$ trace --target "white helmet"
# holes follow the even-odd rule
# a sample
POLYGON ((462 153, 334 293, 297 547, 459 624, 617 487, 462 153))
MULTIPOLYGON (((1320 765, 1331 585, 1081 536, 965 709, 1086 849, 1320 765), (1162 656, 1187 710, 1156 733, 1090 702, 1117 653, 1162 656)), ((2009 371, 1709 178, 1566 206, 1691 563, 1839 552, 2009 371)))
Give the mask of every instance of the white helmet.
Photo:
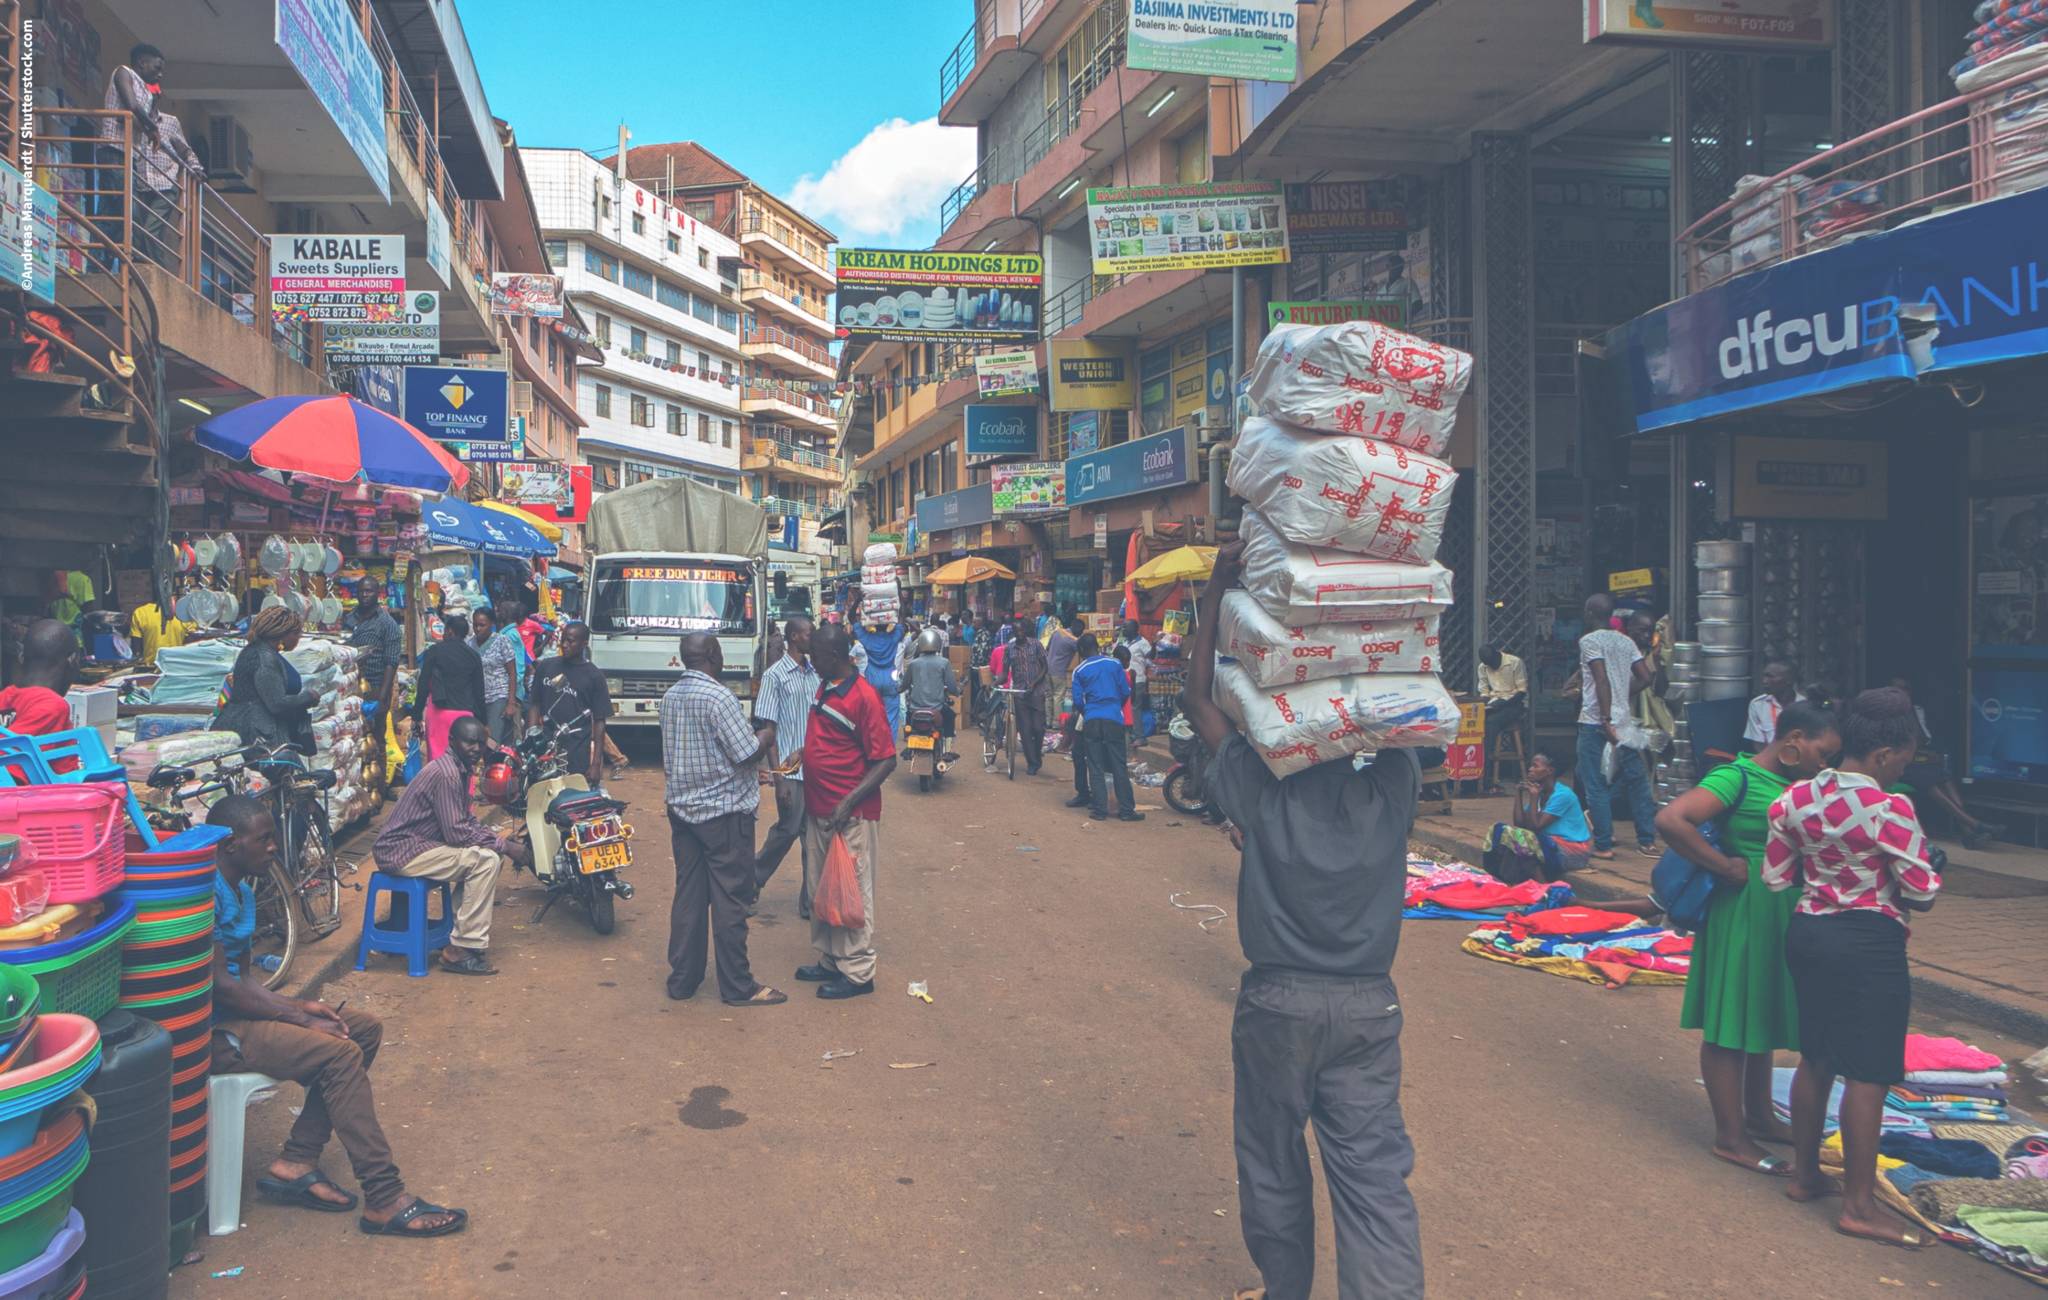
POLYGON ((946 651, 947 639, 944 632, 933 626, 920 631, 914 643, 914 652, 919 655, 938 654, 946 651))

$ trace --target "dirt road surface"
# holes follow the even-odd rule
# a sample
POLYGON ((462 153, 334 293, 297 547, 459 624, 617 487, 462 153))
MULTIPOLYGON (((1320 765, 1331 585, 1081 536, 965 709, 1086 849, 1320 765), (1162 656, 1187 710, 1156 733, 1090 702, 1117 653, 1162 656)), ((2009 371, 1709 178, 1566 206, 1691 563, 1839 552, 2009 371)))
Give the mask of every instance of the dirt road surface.
MULTIPOLYGON (((991 778, 970 761, 928 796, 900 773, 886 793, 878 893, 879 990, 849 1003, 822 1003, 789 976, 810 955, 794 854, 766 891, 751 943, 756 972, 793 996, 779 1008, 724 1008, 710 979, 692 1003, 663 995, 668 905, 674 883, 656 774, 641 765, 613 788, 635 806, 638 893, 606 939, 565 906, 535 926, 531 876, 500 892, 492 939, 499 977, 408 979, 392 957, 323 990, 384 1017, 387 1042, 373 1072, 379 1108, 411 1189, 475 1216, 465 1235, 415 1243, 361 1237, 351 1217, 275 1207, 247 1194, 241 1233, 204 1241, 205 1260, 177 1271, 173 1296, 1220 1297, 1257 1280, 1239 1236, 1231 1135, 1230 1017, 1242 961, 1232 920, 1206 930, 1168 897, 1235 910, 1235 856, 1226 841, 1141 790, 1145 824, 1095 823, 1064 807, 1070 768, 1056 757, 1037 780, 991 778), (908 980, 928 981, 932 1005, 905 996, 908 980)), ((2038 1296, 2036 1289, 1948 1246, 1912 1254, 1837 1237, 1828 1208, 1787 1203, 1777 1182, 1713 1161, 1693 1038, 1676 1029, 1679 990, 1599 989, 1462 955, 1460 922, 1408 922, 1395 974, 1405 1002, 1406 1105, 1432 1296, 2038 1296)), ((250 1169, 274 1153, 299 1099, 291 1086, 250 1113, 250 1169)), ((1326 1207, 1316 1296, 1336 1296, 1326 1207)), ((1981 1045, 2011 1056, 2023 1047, 1964 1027, 1981 1045)), ((354 1187, 338 1145, 325 1167, 354 1187)))

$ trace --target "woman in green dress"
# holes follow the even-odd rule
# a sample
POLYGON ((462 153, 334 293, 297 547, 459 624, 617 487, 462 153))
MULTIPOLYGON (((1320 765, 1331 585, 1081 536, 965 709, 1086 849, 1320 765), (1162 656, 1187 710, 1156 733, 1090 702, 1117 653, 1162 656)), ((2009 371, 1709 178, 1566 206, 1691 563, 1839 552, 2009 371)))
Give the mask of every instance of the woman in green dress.
POLYGON ((1796 1005, 1783 954, 1785 933, 1796 899, 1770 890, 1759 880, 1771 803, 1792 783, 1812 777, 1826 766, 1841 743, 1834 719, 1826 710, 1801 702, 1783 708, 1774 741, 1760 752, 1718 767, 1658 814, 1656 828, 1675 851, 1726 881, 1710 901, 1706 926, 1696 935, 1680 1026, 1703 1031, 1700 1068, 1715 1119, 1714 1155, 1769 1176, 1790 1176, 1790 1162, 1764 1152, 1757 1140, 1789 1142, 1789 1127, 1775 1116, 1772 1105, 1773 1052, 1798 1049, 1796 1005), (1718 817, 1720 849, 1709 844, 1698 828, 1718 817))

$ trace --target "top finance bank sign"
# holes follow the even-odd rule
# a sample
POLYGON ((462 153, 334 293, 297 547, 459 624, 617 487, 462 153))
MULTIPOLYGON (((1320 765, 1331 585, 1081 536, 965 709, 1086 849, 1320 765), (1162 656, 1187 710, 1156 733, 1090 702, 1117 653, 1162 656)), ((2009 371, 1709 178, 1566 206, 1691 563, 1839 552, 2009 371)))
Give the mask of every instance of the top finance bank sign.
POLYGON ((1234 0, 1220 3, 1201 0, 1131 0, 1128 28, 1128 65, 1133 69, 1237 79, 1291 83, 1297 75, 1297 0, 1234 0))
POLYGON ((270 237, 270 296, 273 313, 281 318, 329 321, 394 321, 404 305, 406 244, 404 236, 274 235, 270 237))

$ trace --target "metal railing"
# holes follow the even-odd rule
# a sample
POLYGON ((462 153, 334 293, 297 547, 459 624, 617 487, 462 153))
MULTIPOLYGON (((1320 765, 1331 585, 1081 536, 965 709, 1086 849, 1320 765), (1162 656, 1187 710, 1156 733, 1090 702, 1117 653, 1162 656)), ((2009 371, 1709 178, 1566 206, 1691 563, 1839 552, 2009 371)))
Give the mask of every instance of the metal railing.
POLYGON ((1694 293, 1740 274, 1953 207, 2014 194, 2048 184, 2048 83, 2033 70, 1972 90, 1849 140, 1736 195, 1679 235, 1676 248, 1689 287, 1694 293))
POLYGON ((765 291, 794 307, 822 321, 828 319, 824 302, 814 295, 806 296, 801 286, 791 281, 770 275, 757 268, 742 268, 740 272, 740 289, 765 291))
POLYGON ((753 454, 768 457, 776 461, 831 473, 843 473, 845 464, 843 459, 794 442, 775 438, 754 437, 749 445, 753 454))
POLYGON ((826 507, 812 505, 806 502, 777 496, 762 496, 754 500, 767 513, 784 517, 793 516, 814 521, 821 520, 826 512, 826 507))
POLYGON ((1125 59, 1126 29, 1121 25, 1093 53, 1059 98, 1025 137, 1022 147, 1020 175, 1028 171, 1051 152, 1053 146, 1080 126, 1082 104, 1088 95, 1114 75, 1125 59))
POLYGON ((821 269, 829 269, 832 264, 823 245, 799 231, 788 222, 777 217, 757 204, 749 202, 743 204, 738 233, 762 235, 780 242, 803 259, 821 269))
POLYGON ((834 418, 831 406, 826 402, 784 386, 770 384, 748 383, 741 388, 740 401, 778 401, 808 412, 824 420, 830 420, 834 418))
POLYGON ((473 202, 460 197, 448 175, 436 142, 437 120, 423 113, 413 94, 370 0, 349 0, 357 18, 364 27, 372 56, 384 73, 386 114, 394 118, 397 132, 406 153, 424 179, 427 193, 441 208, 450 226, 451 259, 487 283, 490 267, 473 202))
POLYGON ((1534 383, 1536 395, 1540 397, 1577 397, 1580 388, 1578 358, 1580 341, 1601 336, 1611 327, 1602 325, 1539 322, 1536 327, 1534 345, 1534 383))
POLYGON ((978 58, 978 23, 970 25, 965 34, 956 45, 939 70, 940 104, 944 106, 972 73, 978 58))
POLYGON ((786 330, 771 326, 754 326, 743 329, 740 339, 741 344, 768 345, 781 347, 794 352, 822 366, 831 367, 833 362, 828 350, 822 346, 786 330))
POLYGON ((1470 352, 1472 347, 1472 319, 1468 317, 1446 317, 1410 322, 1406 328, 1406 332, 1431 342, 1470 352))
POLYGON ((969 205, 992 185, 999 183, 995 178, 1000 168, 999 151, 992 148, 980 161, 968 177, 951 191, 942 202, 940 230, 945 231, 969 205))

